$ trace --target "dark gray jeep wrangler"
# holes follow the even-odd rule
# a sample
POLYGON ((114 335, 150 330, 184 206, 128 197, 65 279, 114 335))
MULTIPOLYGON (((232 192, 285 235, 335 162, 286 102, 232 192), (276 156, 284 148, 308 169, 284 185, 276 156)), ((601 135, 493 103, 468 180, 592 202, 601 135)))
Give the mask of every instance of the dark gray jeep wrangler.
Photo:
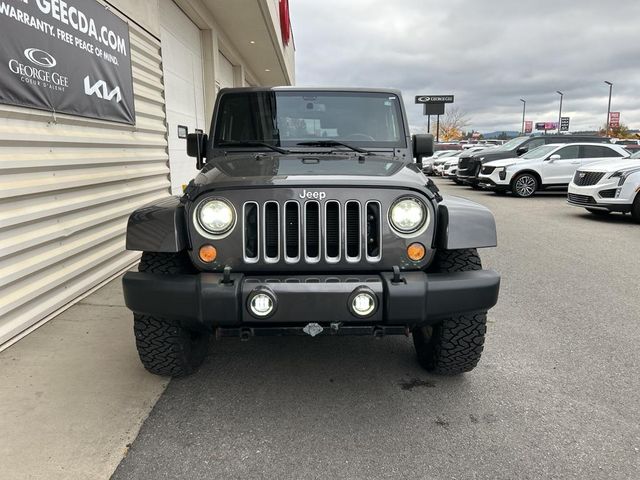
POLYGON ((433 138, 425 134, 411 137, 399 91, 379 89, 236 88, 219 91, 209 136, 199 133, 187 135, 187 149, 201 171, 188 185, 182 197, 171 197, 133 212, 128 222, 127 249, 143 251, 139 272, 126 273, 123 283, 126 305, 133 311, 136 341, 141 361, 150 372, 178 377, 193 372, 204 360, 211 335, 246 338, 259 335, 365 335, 412 334, 419 363, 430 372, 451 375, 473 370, 480 358, 486 332, 486 311, 497 303, 500 279, 496 272, 482 269, 476 248, 496 246, 495 219, 485 207, 459 198, 443 198, 413 159, 432 154, 433 138))

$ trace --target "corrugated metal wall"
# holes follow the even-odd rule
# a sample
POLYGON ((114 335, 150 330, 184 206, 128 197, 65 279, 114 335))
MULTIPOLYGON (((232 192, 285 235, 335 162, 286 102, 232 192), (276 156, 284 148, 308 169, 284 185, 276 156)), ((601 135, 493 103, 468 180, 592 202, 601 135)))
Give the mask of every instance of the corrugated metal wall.
POLYGON ((124 251, 126 221, 129 213, 139 206, 169 195, 168 161, 160 48, 160 42, 130 22, 131 56, 133 74, 136 117, 136 127, 60 115, 56 120, 47 112, 0 105, 0 345, 71 301, 92 287, 136 261, 139 254, 124 251))

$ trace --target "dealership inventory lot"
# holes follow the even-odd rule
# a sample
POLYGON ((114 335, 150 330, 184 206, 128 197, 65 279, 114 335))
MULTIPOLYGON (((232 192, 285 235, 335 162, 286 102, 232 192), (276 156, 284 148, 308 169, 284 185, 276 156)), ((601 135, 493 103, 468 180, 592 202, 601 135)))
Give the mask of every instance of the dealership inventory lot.
POLYGON ((491 313, 485 353, 477 369, 459 379, 428 376, 416 364, 410 338, 257 338, 245 343, 231 338, 214 343, 204 367, 192 377, 171 381, 113 478, 423 478, 427 475, 448 478, 637 478, 640 467, 640 388, 638 351, 640 307, 637 291, 640 262, 640 228, 627 217, 596 218, 585 211, 567 206, 564 195, 546 194, 530 199, 503 197, 451 185, 439 179, 442 190, 480 202, 493 210, 499 229, 499 248, 480 251, 486 266, 500 271, 503 281, 500 301, 491 313))

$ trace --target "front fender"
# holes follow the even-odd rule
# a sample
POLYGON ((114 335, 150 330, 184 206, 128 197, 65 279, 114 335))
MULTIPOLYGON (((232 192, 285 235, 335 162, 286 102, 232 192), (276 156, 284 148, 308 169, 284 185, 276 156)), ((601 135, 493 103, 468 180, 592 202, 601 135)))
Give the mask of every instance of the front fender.
POLYGON ((132 250, 156 252, 178 252, 184 250, 189 245, 185 217, 184 207, 178 196, 172 196, 140 208, 136 210, 130 215, 127 226, 126 245, 126 250, 132 250))
POLYGON ((495 219, 490 210, 479 204, 456 196, 445 196, 442 202, 438 203, 438 226, 436 234, 435 247, 448 250, 487 247, 495 247, 497 243, 497 235, 495 219))

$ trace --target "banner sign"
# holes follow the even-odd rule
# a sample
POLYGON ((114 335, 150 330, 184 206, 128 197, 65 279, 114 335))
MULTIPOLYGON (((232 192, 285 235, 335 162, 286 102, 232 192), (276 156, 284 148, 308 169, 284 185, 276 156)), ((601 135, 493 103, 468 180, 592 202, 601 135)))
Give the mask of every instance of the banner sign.
POLYGON ((558 123, 556 122, 545 122, 545 130, 556 130, 558 127, 558 123))
POLYGON ((620 112, 610 112, 610 116, 609 120, 610 128, 618 128, 620 125, 620 112))
POLYGON ((62 113, 125 123, 134 125, 135 119, 128 24, 94 0, 0 0, 0 30, 2 37, 0 44, 0 103, 47 110, 56 113, 62 113))
POLYGON ((545 130, 546 123, 544 122, 537 122, 535 125, 536 130, 545 130))
POLYGON ((560 127, 560 131, 569 131, 570 119, 570 117, 561 117, 560 127))
POLYGON ((454 95, 419 95, 415 97, 415 103, 418 104, 449 103, 454 103, 454 95))
POLYGON ((524 133, 528 134, 532 133, 533 127, 533 122, 531 121, 525 121, 524 133))

